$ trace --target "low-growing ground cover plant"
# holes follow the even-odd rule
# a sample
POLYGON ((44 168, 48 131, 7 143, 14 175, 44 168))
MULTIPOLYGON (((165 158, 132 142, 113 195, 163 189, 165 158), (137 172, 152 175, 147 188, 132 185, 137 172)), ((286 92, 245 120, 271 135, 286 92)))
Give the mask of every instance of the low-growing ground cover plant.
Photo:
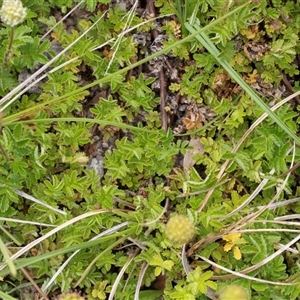
POLYGON ((0 172, 0 247, 3 262, 0 266, 0 296, 5 299, 227 299, 229 294, 244 299, 298 299, 300 294, 299 277, 298 183, 299 131, 298 103, 299 99, 299 10, 296 1, 142 1, 114 3, 110 1, 5 1, 1 2, 0 91, 1 98, 0 172))

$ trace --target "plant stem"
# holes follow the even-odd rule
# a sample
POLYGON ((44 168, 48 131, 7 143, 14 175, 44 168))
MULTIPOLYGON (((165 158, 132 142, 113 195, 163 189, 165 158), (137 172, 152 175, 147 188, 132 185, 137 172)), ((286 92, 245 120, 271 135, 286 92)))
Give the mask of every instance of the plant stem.
POLYGON ((14 37, 14 27, 11 27, 10 37, 9 44, 7 50, 5 54, 4 61, 4 65, 6 66, 8 62, 8 58, 11 51, 13 41, 14 37))

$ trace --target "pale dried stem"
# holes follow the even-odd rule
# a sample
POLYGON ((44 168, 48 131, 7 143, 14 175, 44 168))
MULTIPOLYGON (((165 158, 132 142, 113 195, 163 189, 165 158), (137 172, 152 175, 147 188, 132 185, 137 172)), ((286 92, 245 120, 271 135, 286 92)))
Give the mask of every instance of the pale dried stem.
POLYGON ((141 223, 140 225, 146 227, 148 227, 153 224, 157 222, 165 213, 166 212, 169 205, 169 200, 170 199, 166 198, 166 202, 164 207, 162 211, 159 216, 155 219, 151 221, 145 223, 141 223))
POLYGON ((122 277, 124 274, 126 270, 129 265, 137 255, 140 250, 138 247, 132 255, 131 254, 127 261, 122 268, 119 273, 112 287, 108 300, 113 300, 115 296, 117 288, 120 282, 122 277))
POLYGON ((61 23, 73 12, 82 4, 85 2, 83 1, 82 1, 79 3, 66 14, 61 20, 45 33, 41 38, 41 40, 45 39, 48 34, 49 34, 61 23))
MULTIPOLYGON (((289 286, 299 284, 297 283, 291 283, 277 282, 266 280, 261 279, 245 275, 245 273, 248 273, 252 271, 250 271, 244 272, 247 270, 244 270, 240 272, 233 271, 218 264, 204 257, 200 256, 197 257, 201 258, 204 261, 211 265, 224 271, 232 274, 233 275, 216 276, 212 276, 211 279, 218 280, 226 280, 238 277, 244 278, 249 280, 258 282, 270 284, 275 285, 285 286, 289 286)), ((276 253, 275 251, 274 255, 276 253)))
MULTIPOLYGON (((268 113, 265 113, 255 121, 246 132, 231 152, 234 155, 245 140, 256 127, 264 120, 268 117, 268 113)), ((280 107, 284 104, 291 100, 295 97, 299 95, 300 95, 300 91, 297 92, 284 99, 272 107, 271 110, 274 111, 280 107)), ((201 212, 207 203, 214 190, 210 190, 206 195, 202 203, 199 207, 197 211, 198 213, 201 212)), ((226 160, 222 166, 221 167, 219 172, 217 176, 217 178, 219 181, 222 177, 227 167, 230 162, 230 160, 226 160)))
MULTIPOLYGON (((43 291, 45 291, 51 287, 51 286, 59 275, 65 268, 72 259, 80 250, 81 249, 77 250, 62 264, 51 278, 45 287, 43 287, 43 291)), ((89 241, 97 240, 98 239, 104 236, 106 236, 112 234, 129 225, 129 222, 124 222, 122 223, 117 225, 102 232, 91 239, 89 241)), ((83 274, 79 280, 78 280, 74 286, 75 287, 82 281, 83 277, 83 274)))
POLYGON ((119 47, 123 37, 124 37, 128 28, 132 22, 133 21, 134 13, 136 10, 138 4, 138 0, 136 0, 133 6, 132 7, 126 14, 123 18, 125 18, 128 14, 128 18, 125 23, 124 28, 120 34, 119 34, 117 39, 115 43, 112 48, 113 52, 113 54, 110 60, 105 73, 106 76, 108 72, 110 67, 113 62, 119 47))
MULTIPOLYGON (((42 296, 41 300, 43 299, 48 300, 49 300, 49 299, 39 287, 35 282, 28 272, 27 272, 25 268, 22 267, 21 270, 24 275, 24 277, 26 277, 31 283, 38 293, 42 296)), ((11 253, 7 248, 8 253, 11 255, 11 253)))
MULTIPOLYGON (((10 92, 4 97, 0 100, 0 105, 4 103, 5 101, 9 99, 20 90, 29 83, 29 82, 35 78, 55 62, 60 57, 65 53, 75 44, 93 28, 101 19, 100 17, 93 25, 74 41, 54 57, 47 63, 39 69, 36 72, 23 82, 10 92)), ((42 76, 28 86, 2 107, 0 111, 2 111, 17 99, 23 94, 32 86, 41 80, 42 76)), ((103 15, 104 16, 105 12, 103 15)), ((45 74, 44 77, 46 76, 45 74)))
MULTIPOLYGON (((58 54, 46 64, 38 70, 27 79, 15 88, 0 100, 0 105, 6 102, 25 86, 25 88, 13 98, 4 106, 0 108, 0 112, 1 112, 21 96, 29 89, 36 84, 46 77, 47 77, 47 73, 41 76, 37 78, 41 73, 49 67, 63 54, 92 29, 101 19, 101 18, 97 21, 77 39, 60 53, 58 54), (33 79, 38 78, 35 80, 33 79)), ((54 68, 48 72, 50 74, 79 59, 82 56, 77 56, 62 64, 54 68)), ((136 29, 142 25, 153 21, 160 18, 166 17, 166 15, 145 21, 125 31, 123 34, 126 34, 136 29)), ((116 38, 112 38, 104 43, 92 49, 91 48, 91 52, 97 50, 114 41, 116 38)), ((106 12, 102 15, 104 16, 106 12)))
MULTIPOLYGON (((35 240, 29 244, 25 246, 20 250, 18 252, 11 256, 11 260, 13 261, 15 260, 31 249, 38 244, 45 240, 49 237, 63 229, 79 221, 88 217, 102 213, 112 212, 109 210, 95 210, 97 211, 92 211, 78 216, 70 220, 69 220, 53 229, 41 237, 35 240)), ((2 264, 0 267, 0 271, 4 269, 6 266, 6 264, 2 264)))
MULTIPOLYGON (((269 181, 268 177, 262 180, 262 181, 248 198, 247 200, 238 207, 224 217, 220 219, 223 220, 224 220, 232 216, 240 211, 245 207, 250 204, 251 201, 260 193, 263 188, 269 181)), ((276 169, 272 169, 269 174, 272 175, 274 174, 275 170, 276 169)))
MULTIPOLYGON (((234 232, 238 231, 241 228, 252 222, 260 215, 266 210, 273 207, 272 206, 273 202, 277 200, 284 188, 288 180, 290 174, 289 174, 284 181, 284 182, 278 190, 274 197, 273 197, 267 205, 260 208, 259 211, 252 213, 232 224, 228 227, 223 230, 222 233, 215 235, 210 235, 201 240, 196 243, 188 250, 187 255, 191 256, 195 250, 206 245, 215 241, 223 236, 228 234, 234 232)), ((294 146, 294 150, 292 163, 290 164, 293 164, 295 155, 295 144, 294 146)))
MULTIPOLYGON (((269 262, 275 258, 280 255, 285 251, 289 249, 293 244, 297 243, 300 239, 300 234, 295 238, 285 245, 282 245, 282 247, 271 255, 266 258, 260 262, 254 265, 239 272, 239 274, 246 274, 251 272, 261 267, 269 262)), ((227 275, 223 275, 225 276, 214 276, 214 279, 221 279, 225 280, 233 278, 237 276, 227 275)), ((297 283, 292 283, 286 284, 282 283, 281 285, 288 285, 299 284, 297 283)), ((234 273, 233 271, 228 272, 233 274, 238 276, 239 275, 235 274, 234 273)))
MULTIPOLYGON (((230 231, 234 230, 238 230, 239 228, 243 227, 248 223, 253 221, 260 215, 265 211, 271 207, 274 201, 275 202, 280 196, 280 195, 284 189, 285 185, 287 184, 290 173, 289 173, 285 179, 282 185, 278 188, 277 192, 267 205, 263 207, 259 210, 257 212, 253 213, 238 221, 237 223, 229 227, 230 231)), ((294 143, 294 148, 292 160, 291 165, 295 164, 294 163, 295 155, 295 150, 296 148, 294 143)))
POLYGON ((30 224, 38 226, 51 227, 56 227, 56 225, 43 223, 36 222, 23 220, 10 218, 6 218, 0 217, 0 221, 11 222, 26 224, 30 224))
POLYGON ((139 276, 136 287, 135 293, 134 300, 139 300, 139 295, 143 280, 144 277, 147 269, 149 265, 145 262, 143 262, 139 276))

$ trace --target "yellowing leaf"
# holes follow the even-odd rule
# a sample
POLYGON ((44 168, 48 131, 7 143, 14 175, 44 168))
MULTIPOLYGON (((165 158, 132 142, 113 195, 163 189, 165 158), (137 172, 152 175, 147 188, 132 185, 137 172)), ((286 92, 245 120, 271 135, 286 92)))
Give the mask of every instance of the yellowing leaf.
POLYGON ((162 266, 163 264, 164 263, 162 258, 158 255, 154 255, 152 259, 151 260, 150 262, 149 260, 149 265, 151 265, 162 266))
POLYGON ((228 242, 230 242, 234 244, 240 239, 241 235, 241 233, 230 233, 230 234, 223 236, 222 239, 228 242))
POLYGON ((235 246, 233 249, 233 253, 234 257, 236 260, 240 260, 242 256, 241 252, 239 248, 240 247, 235 246))
POLYGON ((238 246, 235 245, 244 244, 247 242, 242 238, 241 237, 241 233, 231 233, 229 234, 224 236, 221 238, 227 242, 224 246, 224 251, 226 251, 227 252, 233 248, 233 254, 235 259, 240 260, 242 256, 241 252, 238 246))
POLYGON ((155 276, 159 276, 161 274, 162 270, 162 268, 160 267, 156 267, 154 272, 155 276))
POLYGON ((170 271, 172 268, 174 264, 173 261, 169 260, 165 260, 167 261, 164 261, 162 267, 167 270, 170 271))
POLYGON ((224 246, 224 251, 228 252, 229 251, 231 250, 234 245, 233 243, 226 243, 224 246))
POLYGON ((56 33, 51 33, 51 37, 56 41, 59 41, 60 36, 56 33))
POLYGON ((165 269, 169 271, 171 270, 174 264, 171 260, 165 260, 165 261, 158 255, 154 255, 152 259, 148 262, 150 266, 151 265, 154 266, 158 266, 160 270, 161 271, 156 270, 155 272, 159 272, 160 273, 156 274, 158 276, 162 271, 162 269, 165 269))
POLYGON ((250 84, 252 84, 256 82, 257 82, 258 73, 256 69, 252 72, 254 73, 249 74, 248 78, 245 79, 246 82, 250 84))

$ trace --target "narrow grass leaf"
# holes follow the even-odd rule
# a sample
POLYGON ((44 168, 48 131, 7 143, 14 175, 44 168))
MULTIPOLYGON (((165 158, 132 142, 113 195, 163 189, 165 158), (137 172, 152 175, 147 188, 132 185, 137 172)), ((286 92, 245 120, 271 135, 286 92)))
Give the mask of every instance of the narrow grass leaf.
MULTIPOLYGON (((234 70, 230 64, 225 60, 219 57, 220 52, 205 33, 204 30, 197 35, 196 34, 196 39, 205 47, 216 60, 230 75, 245 91, 269 116, 272 120, 278 124, 281 128, 283 130, 300 146, 300 139, 296 135, 296 134, 291 131, 281 120, 263 101, 254 91, 242 78, 240 74, 234 70)), ((186 27, 191 34, 194 34, 202 28, 199 25, 195 24, 192 25, 188 23, 184 23, 186 27)))

